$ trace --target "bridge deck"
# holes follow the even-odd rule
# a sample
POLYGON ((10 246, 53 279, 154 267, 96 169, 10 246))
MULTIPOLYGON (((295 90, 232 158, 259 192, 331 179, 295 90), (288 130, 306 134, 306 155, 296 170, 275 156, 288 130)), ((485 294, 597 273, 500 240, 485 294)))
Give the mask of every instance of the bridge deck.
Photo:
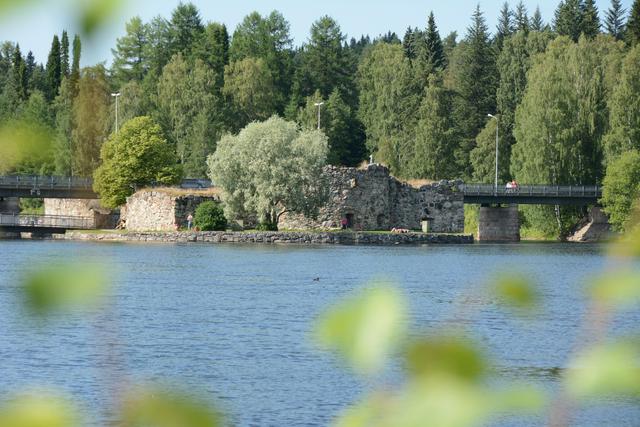
POLYGON ((0 231, 30 232, 35 231, 43 231, 57 233, 62 233, 69 229, 90 229, 95 228, 94 219, 89 217, 60 216, 46 215, 26 215, 7 213, 0 213, 0 231))
POLYGON ((36 197, 49 198, 89 198, 93 199, 98 198, 92 187, 92 180, 88 178, 72 177, 44 176, 27 176, 14 175, 10 176, 0 176, 0 197, 13 197, 32 198, 36 197))
POLYGON ((464 202, 468 204, 531 204, 554 205, 574 205, 578 206, 593 205, 597 205, 602 195, 602 187, 598 186, 577 185, 569 186, 534 185, 520 185, 515 189, 510 189, 500 186, 496 189, 493 185, 475 184, 466 184, 463 189, 464 195, 464 202))

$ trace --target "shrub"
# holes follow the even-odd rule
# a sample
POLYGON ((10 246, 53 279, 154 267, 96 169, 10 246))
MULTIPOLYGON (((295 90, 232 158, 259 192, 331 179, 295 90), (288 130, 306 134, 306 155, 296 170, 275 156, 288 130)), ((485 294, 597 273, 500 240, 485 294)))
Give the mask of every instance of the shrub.
POLYGON ((217 203, 212 201, 208 201, 200 204, 196 209, 194 219, 195 226, 204 231, 218 231, 225 230, 227 223, 222 207, 217 203))

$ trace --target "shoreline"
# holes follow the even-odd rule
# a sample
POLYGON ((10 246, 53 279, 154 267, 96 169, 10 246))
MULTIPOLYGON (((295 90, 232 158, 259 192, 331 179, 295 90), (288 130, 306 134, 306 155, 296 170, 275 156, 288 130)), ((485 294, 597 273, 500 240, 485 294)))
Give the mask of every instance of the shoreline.
POLYGON ((302 245, 323 244, 346 245, 392 245, 447 244, 474 244, 474 235, 442 234, 408 233, 400 234, 360 232, 265 231, 247 232, 215 231, 197 232, 186 231, 170 232, 131 232, 123 233, 70 231, 63 235, 54 235, 51 239, 58 240, 84 241, 125 242, 189 243, 248 243, 271 244, 293 244, 302 245))

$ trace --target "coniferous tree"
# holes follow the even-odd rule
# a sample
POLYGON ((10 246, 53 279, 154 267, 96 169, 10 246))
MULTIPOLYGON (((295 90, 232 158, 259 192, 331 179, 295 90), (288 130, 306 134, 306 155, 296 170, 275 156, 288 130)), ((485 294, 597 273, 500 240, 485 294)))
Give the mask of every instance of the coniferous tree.
POLYGON ((634 46, 640 42, 640 0, 634 0, 629 17, 626 26, 625 34, 628 45, 634 46))
POLYGON ((405 55, 405 57, 412 61, 417 58, 417 49, 415 44, 414 33, 415 35, 413 28, 409 26, 407 29, 403 38, 403 43, 402 43, 405 55))
POLYGON ((137 16, 125 24, 126 35, 116 40, 116 48, 111 50, 114 57, 112 68, 112 72, 118 86, 122 85, 131 80, 135 80, 141 82, 146 72, 145 66, 147 66, 145 54, 147 42, 147 28, 142 22, 141 17, 137 16))
POLYGON ((506 0, 501 9, 498 19, 496 38, 498 49, 502 49, 503 44, 505 38, 510 36, 514 31, 513 18, 513 14, 509 7, 508 1, 507 3, 506 0))
POLYGON ((209 23, 205 28, 205 32, 201 40, 200 45, 196 47, 196 57, 200 59, 213 70, 216 76, 216 88, 221 89, 224 83, 224 68, 229 62, 229 53, 230 43, 228 31, 224 24, 216 23, 209 23))
POLYGON ((555 12, 554 25, 554 31, 559 35, 569 36, 572 40, 577 42, 582 30, 582 0, 562 0, 559 4, 555 12))
POLYGON ((192 50, 199 42, 204 32, 204 28, 197 7, 191 3, 182 3, 181 1, 172 13, 172 17, 169 23, 169 44, 170 54, 182 53, 185 58, 190 58, 192 50))
POLYGON ((423 60, 427 66, 426 68, 430 73, 432 72, 441 71, 446 66, 446 60, 443 48, 442 41, 435 22, 435 18, 432 11, 429 16, 427 29, 425 35, 425 48, 423 60))
POLYGON ((60 51, 61 71, 61 77, 68 77, 70 73, 69 41, 67 31, 63 30, 60 42, 60 46, 61 52, 60 51))
POLYGON ((70 77, 70 89, 74 95, 77 91, 78 84, 80 77, 80 68, 81 46, 81 42, 80 38, 77 34, 74 35, 72 51, 72 63, 70 77))
POLYGON ((624 16, 626 11, 623 7, 620 0, 612 0, 611 5, 606 14, 605 19, 605 28, 608 34, 612 36, 617 40, 622 40, 624 36, 625 20, 624 16))
POLYGON ((61 54, 60 43, 57 35, 54 35, 46 67, 48 91, 47 92, 47 100, 52 101, 57 95, 62 76, 61 69, 61 54))
POLYGON ((530 23, 527 10, 522 0, 520 0, 516 8, 514 15, 515 31, 521 31, 528 32, 530 28, 530 23))
POLYGON ((463 44, 459 45, 460 53, 460 62, 456 63, 452 72, 453 87, 459 95, 454 104, 454 112, 461 136, 460 145, 456 154, 460 176, 469 178, 471 174, 471 168, 469 160, 469 153, 474 148, 476 135, 484 125, 488 113, 496 113, 496 102, 495 95, 498 83, 495 52, 489 40, 488 28, 483 14, 478 5, 472 17, 472 23, 468 30, 463 44))
POLYGON ((539 6, 537 6, 534 14, 531 20, 531 30, 541 32, 545 30, 545 26, 540 10, 539 6))
POLYGON ((19 45, 17 43, 14 51, 13 62, 12 66, 14 71, 13 74, 15 81, 15 87, 17 91, 18 96, 21 101, 26 101, 28 97, 28 76, 25 62, 22 56, 19 45))
POLYGON ((581 7, 582 11, 581 20, 581 33, 589 38, 593 38, 599 34, 600 30, 600 23, 599 19, 597 6, 595 4, 595 0, 585 0, 581 7))
POLYGON ((74 156, 72 139, 73 137, 73 101, 76 91, 74 88, 75 84, 69 79, 63 79, 60 89, 59 94, 52 104, 55 117, 55 135, 53 141, 54 152, 53 167, 55 175, 62 176, 73 176, 73 160, 74 156))

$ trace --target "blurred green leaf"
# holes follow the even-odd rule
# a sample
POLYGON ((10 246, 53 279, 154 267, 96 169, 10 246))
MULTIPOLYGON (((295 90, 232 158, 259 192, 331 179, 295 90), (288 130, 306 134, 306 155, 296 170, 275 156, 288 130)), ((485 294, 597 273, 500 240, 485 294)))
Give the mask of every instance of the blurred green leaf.
POLYGON ((36 2, 36 0, 0 0, 0 19, 2 15, 14 9, 20 8, 36 2))
POLYGON ((80 22, 83 32, 88 35, 93 34, 99 27, 103 26, 114 17, 121 7, 124 2, 121 0, 88 0, 81 3, 82 6, 80 22))
POLYGON ((635 341, 630 340, 600 345, 585 352, 575 359, 574 367, 568 370, 566 379, 568 389, 574 396, 579 398, 608 396, 615 395, 628 395, 640 397, 640 345, 635 341))
POLYGON ((45 315, 57 310, 79 307, 86 307, 98 304, 104 296, 108 287, 108 282, 105 272, 96 266, 86 265, 79 263, 44 267, 27 274, 24 283, 24 293, 27 305, 35 314, 45 315))
POLYGON ((215 410, 189 396, 178 394, 172 391, 158 390, 140 390, 126 399, 122 415, 121 427, 213 427, 222 425, 221 415, 215 410))
POLYGON ((72 427, 80 425, 78 414, 71 404, 63 399, 54 395, 43 392, 21 396, 11 400, 0 407, 0 426, 15 427, 72 427))
POLYGON ((534 309, 540 299, 535 286, 527 277, 521 274, 506 273, 497 276, 495 281, 494 290, 496 294, 501 301, 508 306, 521 310, 526 309, 534 309))
POLYGON ((614 305, 619 308, 631 307, 640 304, 640 275, 629 271, 622 271, 611 274, 605 275, 596 280, 592 288, 592 296, 596 301, 614 305))
POLYGON ((405 303, 397 291, 389 287, 380 286, 370 289, 343 302, 323 315, 320 319, 316 331, 316 336, 319 343, 327 348, 338 351, 351 365, 358 372, 370 374, 382 368, 387 358, 392 351, 394 346, 404 335, 405 303))
POLYGON ((14 172, 11 170, 17 165, 27 160, 32 161, 37 161, 37 159, 45 158, 52 148, 53 142, 52 137, 45 127, 40 125, 22 121, 10 121, 0 127, 0 173, 14 172))
POLYGON ((538 389, 528 385, 524 385, 517 387, 513 387, 505 391, 498 392, 494 396, 494 406, 496 410, 501 412, 508 411, 510 412, 515 411, 519 413, 533 413, 541 411, 547 402, 544 392, 538 389))
POLYGON ((485 362, 476 347, 468 340, 460 337, 448 336, 441 336, 415 342, 410 345, 406 355, 407 365, 410 373, 415 376, 425 376, 447 374, 469 380, 477 380, 485 371, 485 362))

